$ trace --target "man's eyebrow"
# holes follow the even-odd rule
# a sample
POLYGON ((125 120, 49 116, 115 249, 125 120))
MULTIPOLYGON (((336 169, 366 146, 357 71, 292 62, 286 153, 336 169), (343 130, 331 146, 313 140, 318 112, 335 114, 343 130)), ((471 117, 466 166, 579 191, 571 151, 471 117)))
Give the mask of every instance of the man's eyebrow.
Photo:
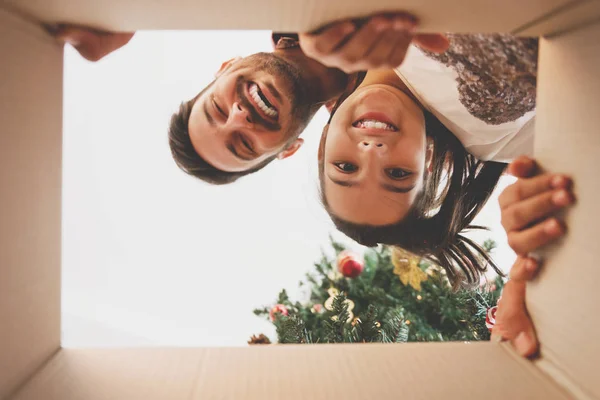
POLYGON ((238 153, 234 146, 230 143, 229 142, 226 146, 229 151, 237 158, 244 161, 251 161, 255 159, 255 157, 251 156, 247 156, 239 154, 238 153))
POLYGON ((411 191, 415 188, 416 185, 412 185, 406 188, 394 186, 395 185, 385 184, 381 184, 382 188, 388 191, 395 193, 407 193, 411 191))
POLYGON ((213 127, 215 126, 215 122, 213 118, 208 111, 208 110, 206 102, 205 100, 202 105, 204 113, 210 125, 213 127))

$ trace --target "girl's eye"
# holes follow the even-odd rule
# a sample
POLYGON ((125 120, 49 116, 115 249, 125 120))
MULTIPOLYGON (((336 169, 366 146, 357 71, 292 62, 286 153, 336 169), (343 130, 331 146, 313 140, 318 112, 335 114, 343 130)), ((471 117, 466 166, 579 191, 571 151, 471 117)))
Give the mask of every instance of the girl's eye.
POLYGON ((337 169, 341 171, 341 172, 348 173, 356 172, 359 168, 355 165, 350 163, 342 162, 338 162, 340 163, 333 163, 337 169))
POLYGON ((386 169, 385 171, 388 177, 392 179, 397 180, 403 179, 410 175, 411 173, 402 169, 398 168, 389 168, 391 169, 386 169))

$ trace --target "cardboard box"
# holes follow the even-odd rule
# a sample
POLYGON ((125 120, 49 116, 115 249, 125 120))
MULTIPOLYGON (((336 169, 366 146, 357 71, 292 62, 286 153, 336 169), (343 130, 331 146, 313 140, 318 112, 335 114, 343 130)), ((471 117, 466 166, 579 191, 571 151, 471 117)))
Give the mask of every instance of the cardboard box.
POLYGON ((537 399, 600 398, 600 343, 596 338, 600 325, 595 315, 600 296, 595 284, 600 273, 594 243, 600 235, 600 216, 595 207, 600 188, 596 160, 600 153, 600 112, 600 1, 559 0, 459 0, 455 1, 423 0, 321 1, 225 0, 218 2, 182 0, 175 5, 167 0, 142 1, 4 0, 0 5, 0 365, 0 399, 36 400, 155 399, 320 399, 339 397, 350 399, 431 399, 438 398, 537 399), (496 343, 444 343, 440 344, 276 346, 241 348, 62 349, 60 341, 60 295, 62 112, 62 48, 46 35, 39 23, 72 22, 113 29, 222 28, 268 28, 280 30, 305 30, 332 19, 401 7, 421 17, 424 31, 498 31, 547 36, 541 43, 536 146, 536 155, 546 168, 574 175, 578 203, 567 216, 570 231, 564 242, 549 251, 542 275, 530 286, 528 305, 542 344, 541 359, 533 362, 518 357, 509 345, 496 343))

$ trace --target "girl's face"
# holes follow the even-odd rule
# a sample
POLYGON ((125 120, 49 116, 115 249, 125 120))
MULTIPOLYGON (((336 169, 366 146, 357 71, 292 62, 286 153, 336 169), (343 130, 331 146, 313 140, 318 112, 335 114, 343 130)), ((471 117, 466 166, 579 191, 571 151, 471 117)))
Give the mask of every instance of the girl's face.
POLYGON ((383 84, 374 84, 359 88, 341 104, 323 133, 319 157, 323 163, 322 190, 331 213, 342 219, 356 224, 379 225, 393 224, 401 221, 411 208, 424 183, 424 174, 432 152, 426 139, 424 116, 419 106, 402 91, 392 86, 383 84))

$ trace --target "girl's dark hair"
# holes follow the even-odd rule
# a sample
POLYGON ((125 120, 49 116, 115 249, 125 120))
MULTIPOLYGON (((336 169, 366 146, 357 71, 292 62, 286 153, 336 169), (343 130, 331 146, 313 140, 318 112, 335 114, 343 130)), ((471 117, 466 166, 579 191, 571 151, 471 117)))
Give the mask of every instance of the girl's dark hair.
MULTIPOLYGON (((480 277, 490 264, 497 274, 504 275, 483 248, 472 240, 463 235, 464 230, 488 228, 471 224, 474 218, 481 210, 489 198, 507 164, 478 160, 467 152, 458 139, 435 117, 424 110, 426 135, 433 140, 432 170, 425 178, 425 184, 407 216, 395 224, 379 226, 357 224, 346 221, 336 216, 328 205, 324 190, 323 174, 324 168, 321 156, 319 163, 319 173, 322 201, 333 222, 339 230, 360 244, 371 247, 381 244, 398 246, 408 251, 429 259, 444 268, 453 287, 479 285, 480 277)), ((346 96, 341 97, 333 111, 332 116, 346 96)), ((327 136, 325 130, 321 145, 323 147, 327 136)))

